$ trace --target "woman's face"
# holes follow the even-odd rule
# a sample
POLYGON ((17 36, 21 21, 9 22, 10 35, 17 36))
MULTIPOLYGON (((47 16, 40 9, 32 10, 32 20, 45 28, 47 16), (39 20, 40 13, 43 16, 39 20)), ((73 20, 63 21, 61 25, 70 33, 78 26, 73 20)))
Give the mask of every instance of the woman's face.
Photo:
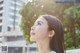
POLYGON ((46 20, 44 20, 46 19, 40 16, 35 22, 33 26, 31 28, 30 35, 30 39, 31 41, 35 41, 42 40, 46 38, 50 38, 48 36, 48 24, 46 20))

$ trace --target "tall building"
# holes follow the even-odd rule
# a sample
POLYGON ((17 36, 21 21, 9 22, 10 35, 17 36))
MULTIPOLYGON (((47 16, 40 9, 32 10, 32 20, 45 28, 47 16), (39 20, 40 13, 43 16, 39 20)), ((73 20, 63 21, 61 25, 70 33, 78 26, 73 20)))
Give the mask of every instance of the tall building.
POLYGON ((25 53, 25 47, 26 47, 26 43, 22 35, 21 30, 20 30, 19 23, 20 23, 21 16, 19 15, 19 11, 21 7, 23 2, 26 2, 24 0, 0 0, 0 53, 2 52, 3 53, 3 52, 7 52, 7 53, 25 53), (4 46, 6 46, 5 48, 4 46), (7 48, 7 51, 6 51, 7 48), (2 47, 3 46, 3 47, 2 47), (7 51, 8 51, 8 52, 7 51))

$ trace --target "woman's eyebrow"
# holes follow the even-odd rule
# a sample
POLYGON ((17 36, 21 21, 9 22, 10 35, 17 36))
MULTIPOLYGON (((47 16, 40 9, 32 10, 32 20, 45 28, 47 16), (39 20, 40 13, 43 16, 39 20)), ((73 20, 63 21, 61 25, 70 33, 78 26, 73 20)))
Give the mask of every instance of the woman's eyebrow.
POLYGON ((45 24, 43 23, 45 22, 40 21, 37 22, 45 24))
POLYGON ((44 22, 40 21, 36 21, 38 22, 34 22, 34 24, 39 23, 43 23, 44 25, 44 22))

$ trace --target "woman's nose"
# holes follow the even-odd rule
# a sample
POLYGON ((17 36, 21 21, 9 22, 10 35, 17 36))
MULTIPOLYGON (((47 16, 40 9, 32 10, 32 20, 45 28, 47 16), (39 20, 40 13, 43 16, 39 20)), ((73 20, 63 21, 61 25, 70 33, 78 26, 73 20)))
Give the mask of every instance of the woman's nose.
POLYGON ((31 30, 34 30, 34 26, 33 27, 32 25, 31 30))

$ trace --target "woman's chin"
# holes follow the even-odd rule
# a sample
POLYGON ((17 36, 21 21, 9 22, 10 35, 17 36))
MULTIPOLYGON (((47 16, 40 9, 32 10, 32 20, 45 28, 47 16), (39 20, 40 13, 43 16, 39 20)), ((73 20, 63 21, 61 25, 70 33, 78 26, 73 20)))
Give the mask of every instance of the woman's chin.
POLYGON ((30 37, 30 41, 37 41, 32 37, 30 37))

